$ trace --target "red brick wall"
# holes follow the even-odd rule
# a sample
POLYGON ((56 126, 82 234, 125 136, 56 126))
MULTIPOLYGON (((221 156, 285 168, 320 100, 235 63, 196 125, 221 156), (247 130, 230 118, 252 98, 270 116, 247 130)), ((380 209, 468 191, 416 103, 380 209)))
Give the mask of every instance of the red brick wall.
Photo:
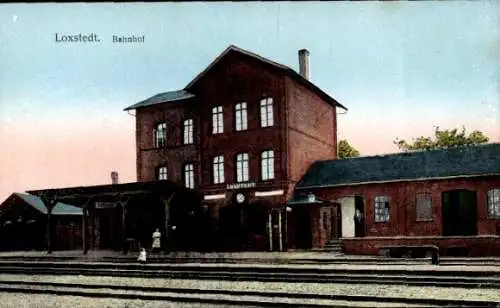
POLYGON ((318 160, 332 159, 336 158, 336 144, 337 140, 336 131, 336 109, 322 100, 318 96, 290 78, 286 76, 287 96, 288 102, 287 106, 288 152, 289 157, 288 161, 289 177, 293 182, 297 182, 304 174, 312 163, 318 160))
POLYGON ((222 190, 227 184, 217 185, 212 184, 212 160, 214 156, 224 154, 226 183, 235 183, 235 155, 241 152, 249 152, 249 161, 250 180, 264 187, 277 187, 285 190, 285 197, 289 197, 294 186, 315 160, 336 158, 336 110, 312 92, 284 75, 282 71, 256 60, 237 53, 230 53, 214 66, 189 90, 198 97, 192 103, 164 104, 137 110, 137 172, 139 181, 148 181, 155 178, 155 167, 166 162, 168 167, 169 179, 178 182, 182 180, 182 164, 188 161, 194 161, 199 187, 202 191, 222 190), (260 182, 260 153, 265 150, 274 150, 275 158, 275 180, 264 183, 260 182), (167 152, 153 149, 153 131, 155 124, 166 117, 168 125, 168 148, 167 152), (268 95, 274 98, 274 127, 260 128, 260 100, 268 95), (248 122, 248 131, 234 131, 234 104, 242 101, 247 102, 248 122), (195 117, 195 143, 199 141, 199 146, 182 146, 182 121, 189 117, 195 117), (222 105, 224 114, 224 134, 212 135, 212 107, 222 105))
POLYGON ((350 254, 361 254, 374 255, 379 254, 381 247, 391 245, 434 245, 439 246, 441 254, 446 254, 448 248, 453 246, 457 247, 466 247, 471 252, 471 256, 500 256, 500 238, 492 236, 491 237, 485 236, 483 237, 445 237, 415 238, 396 238, 392 237, 384 238, 366 238, 344 239, 342 240, 344 252, 350 254))
POLYGON ((236 154, 241 153, 249 153, 249 182, 258 182, 258 185, 283 187, 282 182, 286 180, 286 168, 283 168, 284 162, 283 158, 286 150, 283 132, 284 85, 282 76, 275 70, 263 65, 259 62, 237 54, 230 54, 211 70, 209 74, 197 84, 193 90, 201 98, 202 102, 200 111, 203 135, 202 134, 201 154, 203 166, 202 177, 205 190, 211 190, 225 187, 227 184, 213 185, 212 164, 213 156, 224 155, 225 175, 226 183, 236 183, 236 154), (260 156, 263 150, 273 150, 275 158, 275 179, 264 183, 261 180, 260 156), (261 99, 269 96, 273 98, 274 127, 260 128, 260 103, 261 99), (247 102, 248 129, 243 131, 235 131, 235 104, 242 101, 247 102), (224 133, 212 135, 212 107, 223 105, 224 121, 224 133))
MULTIPOLYGON (((168 169, 168 176, 170 180, 177 182, 182 183, 183 175, 182 167, 184 163, 191 162, 195 164, 195 174, 199 169, 199 156, 198 149, 199 141, 198 137, 199 133, 199 123, 197 123, 196 102, 188 103, 164 104, 145 108, 138 109, 136 113, 136 120, 137 126, 136 130, 137 156, 137 175, 138 181, 150 181, 155 179, 156 168, 161 164, 166 164, 168 169), (154 131, 156 124, 165 121, 167 124, 167 147, 162 149, 154 148, 154 131), (194 145, 183 145, 183 121, 189 118, 194 118, 194 145)), ((198 176, 195 181, 200 178, 198 176)))
POLYGON ((477 195, 478 235, 495 234, 498 220, 487 218, 487 191, 493 188, 500 187, 500 178, 476 178, 441 180, 414 182, 405 182, 339 187, 313 191, 317 196, 329 200, 334 200, 341 197, 358 195, 363 196, 365 204, 365 216, 367 236, 392 236, 401 235, 416 236, 441 235, 441 193, 449 190, 464 189, 476 191, 477 195), (431 192, 434 216, 432 220, 423 222, 416 221, 415 198, 415 193, 421 191, 427 191, 431 192), (390 221, 383 223, 374 221, 374 198, 379 195, 384 195, 390 197, 390 221))

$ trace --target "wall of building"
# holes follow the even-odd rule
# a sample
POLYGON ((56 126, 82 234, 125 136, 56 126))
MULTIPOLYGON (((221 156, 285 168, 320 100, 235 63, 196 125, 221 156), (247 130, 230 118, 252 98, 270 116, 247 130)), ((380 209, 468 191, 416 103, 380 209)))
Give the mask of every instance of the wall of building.
POLYGON ((493 188, 500 187, 500 178, 470 178, 468 179, 458 179, 427 181, 387 183, 383 184, 372 184, 321 189, 313 192, 319 197, 329 200, 336 200, 341 197, 358 195, 364 198, 367 236, 391 236, 406 235, 410 236, 441 235, 441 209, 442 197, 441 193, 449 190, 462 189, 475 191, 477 195, 478 235, 495 234, 497 220, 487 218, 487 191, 493 188), (416 221, 415 193, 430 191, 433 204, 433 219, 428 221, 416 221), (388 222, 374 222, 374 201, 376 196, 387 195, 390 199, 390 213, 391 217, 388 222))
POLYGON ((241 153, 249 153, 249 181, 267 185, 281 184, 286 178, 286 168, 282 168, 285 151, 282 129, 283 123, 281 116, 283 114, 284 96, 283 76, 258 61, 236 54, 230 54, 214 67, 210 71, 196 86, 193 90, 202 101, 200 112, 202 125, 201 147, 203 190, 208 191, 224 187, 229 183, 236 183, 236 154, 241 153), (260 156, 263 150, 274 150, 275 179, 262 183, 261 177, 260 156), (260 100, 265 97, 273 97, 274 126, 262 128, 260 120, 260 100), (247 102, 248 130, 235 131, 235 104, 239 102, 247 102), (225 184, 213 185, 213 157, 224 154, 225 166, 225 184), (224 132, 220 134, 212 134, 212 108, 219 105, 223 106, 224 120, 224 132))
MULTIPOLYGON (((200 127, 196 110, 197 106, 197 102, 174 103, 169 103, 138 109, 136 112, 136 133, 137 155, 137 175, 138 181, 150 181, 155 179, 156 175, 156 168, 160 165, 166 164, 168 169, 168 175, 169 179, 175 182, 182 183, 183 177, 183 164, 189 162, 195 164, 195 173, 199 172, 199 151, 198 153, 200 127), (162 122, 167 122, 167 145, 163 148, 154 148, 154 130, 157 124, 162 122), (195 122, 194 127, 194 145, 183 145, 183 121, 189 118, 193 118, 195 122)), ((200 178, 195 176, 195 180, 200 178)))
POLYGON ((392 237, 380 238, 351 238, 342 240, 344 252, 349 254, 376 255, 380 253, 380 248, 385 246, 394 245, 435 245, 439 247, 441 254, 446 255, 452 254, 449 250, 464 247, 470 252, 470 256, 500 256, 500 248, 498 236, 461 237, 460 237, 404 237, 396 238, 392 237))
MULTIPOLYGON (((426 181, 404 182, 377 184, 318 189, 313 191, 319 198, 332 201, 340 201, 342 205, 342 210, 343 229, 347 228, 345 220, 352 220, 353 213, 345 212, 346 202, 342 201, 345 196, 362 196, 364 200, 364 208, 366 237, 362 239, 343 238, 346 251, 350 253, 374 253, 379 244, 394 241, 407 243, 429 243, 436 242, 435 238, 442 236, 442 214, 441 210, 442 198, 442 193, 451 190, 464 189, 476 192, 477 212, 477 236, 497 236, 497 242, 500 228, 500 219, 492 219, 487 216, 487 192, 491 189, 500 187, 500 177, 484 177, 480 178, 469 178, 426 181), (416 221, 416 199, 414 195, 418 192, 430 192, 433 204, 433 219, 425 221, 416 221), (375 222, 374 205, 375 197, 384 195, 390 197, 390 220, 386 222, 375 222), (421 239, 421 237, 432 237, 435 239, 421 239)), ((489 252, 488 240, 478 240, 478 244, 471 244, 474 240, 467 237, 444 238, 438 241, 444 245, 480 245, 476 248, 482 250, 481 254, 489 252)), ((318 223, 314 228, 321 230, 318 223)))
POLYGON ((337 158, 336 109, 322 100, 319 96, 304 87, 289 77, 286 77, 287 101, 288 167, 289 179, 295 183, 303 176, 313 162, 320 160, 332 159, 337 158))
POLYGON ((355 201, 354 197, 344 197, 339 200, 341 207, 342 232, 342 237, 346 238, 355 237, 355 227, 353 218, 355 214, 355 201))

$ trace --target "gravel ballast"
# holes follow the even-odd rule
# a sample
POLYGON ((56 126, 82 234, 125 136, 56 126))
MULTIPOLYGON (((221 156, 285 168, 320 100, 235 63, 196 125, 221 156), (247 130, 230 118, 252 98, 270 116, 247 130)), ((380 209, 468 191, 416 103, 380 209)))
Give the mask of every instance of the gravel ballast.
POLYGON ((0 275, 0 281, 52 282, 57 283, 69 283, 130 286, 203 289, 214 290, 229 290, 252 291, 324 294, 350 295, 413 298, 427 298, 457 300, 469 300, 500 301, 500 292, 496 289, 465 289, 434 287, 419 287, 402 285, 356 284, 304 283, 270 282, 213 281, 173 279, 160 279, 120 277, 78 276, 55 276, 33 275, 0 275))

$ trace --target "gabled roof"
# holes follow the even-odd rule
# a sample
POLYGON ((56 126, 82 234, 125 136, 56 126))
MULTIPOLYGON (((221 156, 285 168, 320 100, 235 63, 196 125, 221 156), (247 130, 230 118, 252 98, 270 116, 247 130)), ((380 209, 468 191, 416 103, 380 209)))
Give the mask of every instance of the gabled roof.
POLYGON ((176 102, 194 97, 194 95, 184 90, 179 90, 175 91, 171 91, 158 94, 151 97, 147 99, 130 106, 123 110, 126 111, 140 108, 158 104, 163 103, 172 102, 176 102))
POLYGON ((347 111, 347 108, 340 104, 340 103, 323 91, 318 87, 291 68, 282 64, 275 62, 251 52, 240 48, 231 44, 226 50, 225 50, 210 64, 187 85, 184 89, 189 91, 197 82, 219 62, 227 55, 232 52, 236 52, 247 56, 272 66, 283 71, 292 78, 320 96, 320 97, 333 106, 339 107, 347 111))
POLYGON ((494 175, 500 175, 500 143, 492 143, 483 145, 454 148, 443 150, 422 151, 396 154, 324 161, 319 161, 313 164, 297 185, 296 189, 302 189, 367 184, 381 182, 404 181, 447 178, 454 177, 464 177, 494 175))
POLYGON ((195 96, 190 91, 194 85, 228 54, 232 52, 236 52, 252 58, 276 68, 282 71, 296 81, 315 93, 331 105, 347 110, 347 108, 345 107, 318 87, 291 68, 263 57, 256 54, 232 45, 231 45, 217 57, 182 90, 161 93, 128 107, 123 110, 126 111, 162 103, 178 101, 190 98, 195 96))
MULTIPOLYGON (((43 214, 47 214, 47 209, 40 198, 36 196, 28 194, 20 193, 13 193, 22 199, 28 204, 43 214)), ((82 209, 65 203, 58 202, 52 211, 52 215, 82 215, 82 209)))

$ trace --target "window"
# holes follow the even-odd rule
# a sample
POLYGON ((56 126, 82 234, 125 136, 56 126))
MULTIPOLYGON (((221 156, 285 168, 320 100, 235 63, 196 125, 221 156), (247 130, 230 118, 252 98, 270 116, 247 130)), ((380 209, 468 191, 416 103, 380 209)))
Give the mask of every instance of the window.
POLYGON ((193 119, 188 119, 184 121, 184 136, 183 141, 184 139, 184 144, 193 144, 193 132, 194 128, 193 119))
POLYGON ((218 156, 213 159, 213 180, 215 184, 225 183, 224 170, 224 157, 222 156, 218 156))
POLYGON ((155 147, 164 147, 166 144, 166 123, 161 123, 157 125, 155 130, 154 131, 154 141, 155 147))
POLYGON ((188 188, 194 188, 194 165, 192 164, 186 164, 184 167, 184 178, 185 186, 188 188))
POLYGON ((273 108, 273 98, 269 97, 261 100, 260 105, 260 109, 261 127, 269 127, 274 125, 273 108))
POLYGON ((378 196, 376 197, 375 198, 375 222, 385 222, 389 221, 390 216, 389 209, 389 198, 386 196, 378 196))
POLYGON ((249 166, 249 162, 248 153, 242 153, 237 155, 236 173, 237 177, 237 182, 245 182, 249 180, 249 174, 248 170, 249 166))
POLYGON ((157 169, 157 179, 160 180, 167 180, 168 178, 168 171, 166 166, 162 166, 157 169))
POLYGON ((425 221, 432 220, 433 216, 432 201, 431 193, 429 192, 420 192, 416 194, 416 220, 419 221, 425 221))
POLYGON ((217 106, 212 108, 212 118, 213 130, 213 134, 223 133, 223 113, 222 106, 217 106))
POLYGON ((261 172, 262 180, 267 180, 274 179, 274 151, 269 150, 267 151, 262 152, 261 157, 261 172))
POLYGON ((246 130, 248 125, 247 120, 247 106, 246 102, 242 102, 235 105, 235 125, 236 131, 246 130))
POLYGON ((499 219, 500 219, 500 188, 496 188, 488 191, 487 195, 488 211, 488 218, 499 219))

